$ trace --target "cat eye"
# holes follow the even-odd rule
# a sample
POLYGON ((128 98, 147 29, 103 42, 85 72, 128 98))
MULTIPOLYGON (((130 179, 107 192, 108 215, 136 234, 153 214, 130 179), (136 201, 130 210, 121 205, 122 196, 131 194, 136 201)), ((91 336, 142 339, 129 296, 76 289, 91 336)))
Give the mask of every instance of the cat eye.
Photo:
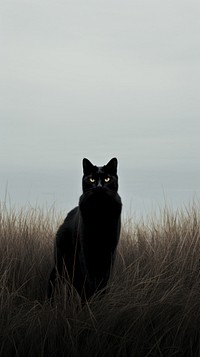
POLYGON ((105 178, 104 179, 104 180, 106 183, 110 181, 110 179, 111 178, 107 177, 105 178))
POLYGON ((92 183, 96 182, 95 181, 95 179, 91 177, 90 176, 89 181, 92 183))

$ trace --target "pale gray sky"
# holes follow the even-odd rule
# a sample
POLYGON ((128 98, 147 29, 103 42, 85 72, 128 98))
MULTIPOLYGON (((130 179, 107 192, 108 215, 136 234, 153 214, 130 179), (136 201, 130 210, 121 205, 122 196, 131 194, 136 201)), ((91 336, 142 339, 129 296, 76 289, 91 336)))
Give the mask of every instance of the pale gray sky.
MULTIPOLYGON (((169 181, 172 189, 176 192, 182 187, 180 195, 187 191, 187 198, 194 192, 200 192, 200 171, 199 166, 200 144, 200 102, 199 98, 200 68, 200 0, 138 0, 134 1, 110 0, 70 0, 1 0, 0 5, 0 126, 1 197, 5 191, 6 182, 11 192, 11 199, 18 201, 22 200, 47 199, 42 193, 45 188, 49 193, 49 200, 68 199, 76 203, 80 191, 81 159, 86 156, 96 164, 104 164, 114 155, 119 158, 122 191, 127 201, 135 202, 138 198, 145 202, 144 192, 155 189, 168 190, 169 181), (43 183, 41 191, 36 189, 43 183)), ((152 190, 151 199, 156 197, 152 190)))

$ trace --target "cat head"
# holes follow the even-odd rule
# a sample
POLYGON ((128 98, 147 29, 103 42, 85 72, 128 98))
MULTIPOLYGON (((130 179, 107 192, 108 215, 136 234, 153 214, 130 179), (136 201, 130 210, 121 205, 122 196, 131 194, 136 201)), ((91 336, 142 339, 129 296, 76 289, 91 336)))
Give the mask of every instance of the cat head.
POLYGON ((93 165, 88 159, 84 158, 83 161, 83 177, 82 182, 83 192, 85 192, 92 189, 107 189, 112 191, 117 192, 118 188, 117 163, 118 164, 117 160, 116 158, 112 158, 106 165, 100 167, 98 166, 93 165))

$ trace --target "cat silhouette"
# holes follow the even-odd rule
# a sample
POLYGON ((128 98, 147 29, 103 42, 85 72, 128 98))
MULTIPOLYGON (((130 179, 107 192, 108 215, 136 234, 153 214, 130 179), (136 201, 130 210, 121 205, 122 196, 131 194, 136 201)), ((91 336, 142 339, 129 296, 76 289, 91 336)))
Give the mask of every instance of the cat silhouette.
POLYGON ((59 228, 56 235, 54 253, 55 265, 50 275, 48 286, 48 298, 53 298, 56 282, 58 277, 72 284, 83 300, 89 299, 94 293, 104 288, 107 284, 114 263, 117 245, 120 237, 122 204, 121 199, 118 193, 117 159, 113 158, 105 166, 94 166, 88 159, 83 158, 83 171, 82 186, 83 192, 79 200, 79 205, 69 212, 63 223, 59 228))

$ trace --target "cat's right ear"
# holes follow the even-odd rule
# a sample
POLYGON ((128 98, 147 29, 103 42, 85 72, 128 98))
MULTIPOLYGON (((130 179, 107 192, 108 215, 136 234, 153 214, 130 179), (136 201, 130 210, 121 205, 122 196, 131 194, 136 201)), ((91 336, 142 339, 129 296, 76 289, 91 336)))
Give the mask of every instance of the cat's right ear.
POLYGON ((92 170, 93 171, 94 166, 88 159, 84 158, 82 163, 83 165, 83 171, 84 175, 88 175, 91 174, 92 170))

